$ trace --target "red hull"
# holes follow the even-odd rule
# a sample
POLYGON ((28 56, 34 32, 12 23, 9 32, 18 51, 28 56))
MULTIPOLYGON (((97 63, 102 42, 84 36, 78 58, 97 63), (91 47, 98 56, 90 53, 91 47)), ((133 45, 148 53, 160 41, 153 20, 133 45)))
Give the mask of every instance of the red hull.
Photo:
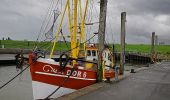
POLYGON ((72 73, 71 75, 70 75, 72 68, 66 66, 64 70, 60 70, 61 67, 59 65, 58 66, 56 61, 56 64, 47 63, 42 61, 47 59, 45 59, 41 58, 37 60, 37 61, 32 64, 32 57, 30 57, 30 61, 29 59, 31 65, 30 68, 30 70, 33 82, 34 81, 36 81, 53 85, 57 86, 61 86, 63 83, 64 81, 64 85, 62 87, 73 89, 80 89, 82 88, 93 84, 96 83, 96 72, 91 70, 75 69, 72 73), (67 77, 70 76, 69 78, 67 77), (67 80, 65 79, 68 78, 67 80))
MULTIPOLYGON (((30 70, 32 79, 33 89, 33 93, 34 99, 43 99, 53 92, 57 87, 62 87, 51 97, 55 97, 55 98, 75 91, 82 88, 93 84, 96 83, 97 73, 96 71, 90 70, 86 70, 82 68, 84 67, 78 66, 73 70, 72 66, 68 65, 69 66, 66 66, 64 70, 61 70, 61 68, 59 65, 59 63, 51 59, 39 58, 34 62, 33 61, 35 58, 33 54, 30 54, 29 56, 30 70)), ((105 71, 105 77, 108 78, 113 78, 114 76, 114 72, 109 70, 107 71, 105 71)))

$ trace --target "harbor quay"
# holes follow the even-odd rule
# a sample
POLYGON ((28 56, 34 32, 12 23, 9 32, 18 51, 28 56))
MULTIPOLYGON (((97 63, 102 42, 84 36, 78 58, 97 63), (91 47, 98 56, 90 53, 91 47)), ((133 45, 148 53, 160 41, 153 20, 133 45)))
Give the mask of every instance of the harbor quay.
POLYGON ((169 100, 170 96, 170 62, 166 61, 162 61, 164 62, 153 64, 152 64, 148 67, 137 69, 136 68, 136 73, 134 73, 126 72, 124 76, 120 76, 119 79, 119 81, 114 81, 111 83, 104 83, 106 82, 96 84, 82 89, 73 93, 66 95, 56 99, 54 100, 114 100, 112 99, 117 100, 169 100))

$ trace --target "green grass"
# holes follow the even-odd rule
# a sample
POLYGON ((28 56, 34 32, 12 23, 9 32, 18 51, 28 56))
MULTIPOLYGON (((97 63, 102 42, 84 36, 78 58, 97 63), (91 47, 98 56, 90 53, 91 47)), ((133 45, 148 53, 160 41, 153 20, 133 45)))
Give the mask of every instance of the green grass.
MULTIPOLYGON (((46 49, 51 50, 52 44, 51 42, 44 42, 36 43, 33 41, 18 41, 14 40, 16 41, 12 40, 1 40, 0 43, 0 47, 1 49, 3 44, 5 48, 13 48, 28 49, 33 49, 37 43, 38 45, 38 47, 42 49, 46 49)), ((68 48, 67 45, 65 43, 61 42, 62 43, 57 43, 56 46, 56 50, 69 50, 70 49, 70 45, 68 43, 68 48)))
MULTIPOLYGON (((35 46, 35 42, 33 41, 24 41, 8 40, 0 40, 0 48, 1 48, 3 44, 5 47, 6 48, 16 48, 27 49, 31 49, 35 46)), ((151 49, 150 45, 142 44, 127 44, 126 47, 126 51, 137 52, 146 53, 150 53, 150 47, 151 49)), ((163 54, 170 54, 170 45, 159 45, 155 47, 155 50, 160 53, 163 54)), ((70 49, 70 45, 68 42, 68 48, 67 45, 65 43, 61 42, 59 43, 57 43, 55 51, 56 50, 68 50, 70 49)), ((48 48, 48 50, 51 50, 52 44, 51 42, 41 42, 40 44, 39 42, 39 47, 43 48, 44 49, 48 48)), ((116 51, 120 52, 118 51, 120 51, 120 46, 121 45, 117 44, 115 46, 116 51)))
POLYGON ((5 48, 20 48, 27 49, 25 48, 29 49, 33 48, 34 44, 33 46, 34 42, 32 41, 20 41, 6 40, 1 40, 1 44, 0 42, 1 48, 3 44, 5 48))
MULTIPOLYGON (((132 52, 137 52, 146 53, 150 53, 151 49, 151 46, 146 44, 126 44, 125 49, 127 50, 125 51, 132 52)), ((159 45, 155 46, 155 51, 162 54, 170 54, 170 45, 159 45)), ((118 44, 115 45, 115 50, 118 51, 120 51, 120 45, 118 44)))

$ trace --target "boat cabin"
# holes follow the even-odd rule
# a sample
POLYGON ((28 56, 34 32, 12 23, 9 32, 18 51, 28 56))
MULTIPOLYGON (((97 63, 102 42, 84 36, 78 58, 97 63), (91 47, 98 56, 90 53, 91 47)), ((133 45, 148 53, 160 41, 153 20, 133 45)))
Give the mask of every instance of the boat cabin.
MULTIPOLYGON (((88 44, 86 48, 86 60, 89 61, 95 62, 96 61, 97 63, 98 57, 98 50, 96 44, 88 44)), ((106 66, 112 66, 112 53, 109 49, 108 47, 104 47, 106 48, 104 49, 102 54, 102 58, 106 66)), ((91 66, 89 64, 86 66, 91 66)))
POLYGON ((86 48, 86 60, 91 61, 99 60, 98 59, 98 50, 96 45, 94 44, 88 44, 86 48))

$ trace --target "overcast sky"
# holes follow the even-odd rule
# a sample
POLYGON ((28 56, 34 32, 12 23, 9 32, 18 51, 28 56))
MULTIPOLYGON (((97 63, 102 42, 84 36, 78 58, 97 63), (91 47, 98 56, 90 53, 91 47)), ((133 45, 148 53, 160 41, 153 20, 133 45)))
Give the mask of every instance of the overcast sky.
MULTIPOLYGON (((126 35, 126 42, 129 43, 137 43, 141 44, 145 43, 149 44, 150 42, 151 34, 154 30, 158 36, 159 42, 165 42, 166 44, 170 44, 170 0, 108 0, 107 22, 107 26, 106 37, 107 42, 113 42, 119 43, 120 39, 120 16, 121 12, 127 12, 126 35)), ((0 40, 3 37, 8 38, 6 37, 11 37, 12 39, 19 40, 35 40, 37 37, 41 26, 48 9, 50 5, 51 0, 0 0, 0 40)), ((94 2, 92 6, 95 6, 96 12, 95 16, 98 16, 99 8, 99 0, 93 0, 94 2)), ((54 4, 55 3, 59 0, 54 0, 54 4)))

